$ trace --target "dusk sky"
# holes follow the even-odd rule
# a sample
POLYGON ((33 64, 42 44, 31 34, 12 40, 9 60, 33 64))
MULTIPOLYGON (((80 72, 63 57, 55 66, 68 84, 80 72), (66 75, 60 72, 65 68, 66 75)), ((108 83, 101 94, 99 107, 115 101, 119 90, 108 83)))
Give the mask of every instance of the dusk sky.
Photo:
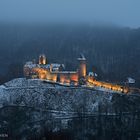
POLYGON ((0 0, 0 21, 3 22, 11 22, 9 21, 16 22, 30 22, 34 23, 55 22, 79 22, 96 23, 100 22, 101 23, 106 23, 118 25, 123 26, 127 26, 137 28, 135 27, 140 27, 140 0, 0 0))

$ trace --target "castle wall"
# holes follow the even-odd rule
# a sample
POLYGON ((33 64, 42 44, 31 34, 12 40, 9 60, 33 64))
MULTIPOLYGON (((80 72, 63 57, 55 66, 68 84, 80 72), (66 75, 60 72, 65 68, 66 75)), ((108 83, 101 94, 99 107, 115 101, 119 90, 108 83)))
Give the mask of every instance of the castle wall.
POLYGON ((46 76, 46 79, 54 82, 57 82, 57 74, 56 73, 52 73, 48 72, 46 76))
POLYGON ((73 73, 67 72, 69 73, 59 73, 60 81, 62 83, 66 83, 70 84, 71 82, 78 83, 78 73, 77 72, 73 73))

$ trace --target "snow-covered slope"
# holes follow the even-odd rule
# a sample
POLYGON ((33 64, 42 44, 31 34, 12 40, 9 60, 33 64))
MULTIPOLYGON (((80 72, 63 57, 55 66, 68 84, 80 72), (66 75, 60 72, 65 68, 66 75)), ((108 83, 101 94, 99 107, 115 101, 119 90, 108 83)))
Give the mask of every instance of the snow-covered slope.
POLYGON ((128 101, 134 101, 132 100, 136 98, 135 97, 127 95, 121 95, 113 93, 114 94, 104 92, 102 91, 97 91, 84 88, 82 88, 66 87, 48 83, 45 83, 41 80, 35 79, 31 79, 19 78, 8 82, 1 86, 0 87, 0 105, 2 106, 3 104, 18 105, 33 107, 48 110, 66 111, 85 112, 93 113, 98 112, 99 108, 104 112, 110 112, 108 113, 114 112, 114 109, 113 105, 120 99, 116 97, 126 98, 127 100, 126 105, 128 101))
POLYGON ((88 112, 94 112, 98 110, 98 107, 99 103, 110 102, 112 98, 112 94, 104 94, 103 92, 99 92, 82 88, 75 88, 65 87, 53 84, 44 83, 43 81, 39 80, 35 80, 29 79, 27 80, 23 78, 18 78, 20 79, 15 79, 6 83, 2 86, 0 88, 0 102, 2 107, 2 104, 18 105, 34 107, 44 109, 48 109, 63 111, 74 111, 79 112, 83 111, 88 112))
MULTIPOLYGON (((45 83, 40 80, 35 80, 19 78, 8 82, 0 86, 0 121, 1 119, 0 125, 3 129, 8 128, 9 132, 8 133, 12 132, 13 139, 17 138, 22 139, 26 139, 32 135, 38 135, 36 134, 42 135, 41 132, 42 126, 48 131, 54 132, 58 131, 62 129, 66 129, 71 128, 71 123, 73 123, 73 129, 80 124, 78 122, 74 126, 75 122, 74 118, 83 116, 87 115, 92 116, 99 115, 113 115, 123 113, 121 112, 127 113, 136 112, 140 110, 140 97, 138 94, 134 95, 123 95, 115 93, 109 93, 101 91, 90 90, 83 87, 79 88, 59 86, 60 85, 45 83)), ((98 120, 91 118, 89 122, 90 128, 95 126, 91 124, 94 120, 98 124, 98 120)), ((84 131, 88 128, 85 128, 82 134, 86 132, 86 135, 91 129, 84 131)), ((80 130, 79 133, 81 135, 80 130)))

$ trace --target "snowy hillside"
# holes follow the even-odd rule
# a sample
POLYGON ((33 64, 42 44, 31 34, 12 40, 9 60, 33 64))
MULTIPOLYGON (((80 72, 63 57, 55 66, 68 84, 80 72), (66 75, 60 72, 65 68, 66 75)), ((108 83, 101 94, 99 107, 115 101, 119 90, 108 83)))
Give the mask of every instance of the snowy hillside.
POLYGON ((14 105, 18 105, 34 107, 44 109, 64 111, 74 111, 79 112, 83 111, 87 112, 92 113, 98 110, 98 104, 101 103, 103 104, 107 102, 111 103, 112 98, 112 94, 104 94, 103 92, 99 92, 82 88, 75 88, 65 87, 57 85, 45 83, 43 81, 39 80, 33 80, 29 79, 27 80, 23 78, 18 78, 20 79, 15 79, 6 83, 0 87, 0 93, 1 97, 0 100, 1 106, 4 104, 14 105))
MULTIPOLYGON (((0 86, 0 120, 1 120, 0 124, 1 128, 0 129, 4 129, 8 134, 13 136, 13 139, 17 138, 20 139, 26 139, 32 135, 33 139, 37 135, 44 135, 41 131, 53 132, 57 132, 63 130, 73 130, 73 132, 78 131, 79 135, 76 137, 81 137, 81 134, 85 134, 85 138, 89 132, 95 130, 97 125, 98 125, 98 121, 95 116, 120 116, 120 114, 125 114, 125 115, 134 113, 135 115, 140 109, 140 97, 138 94, 132 95, 122 95, 115 93, 108 93, 101 91, 97 91, 80 87, 75 88, 73 87, 67 87, 61 86, 54 84, 45 83, 40 80, 33 80, 29 79, 19 78, 20 79, 15 79, 4 84, 0 86), (80 117, 89 117, 86 122, 85 126, 89 123, 88 125, 89 131, 84 131, 88 128, 84 128, 83 132, 79 131, 78 127, 81 123, 76 119, 80 117), (93 120, 96 125, 91 125, 93 122, 93 120), (77 128, 77 130, 73 129, 77 128)), ((132 120, 131 117, 128 117, 127 122, 130 118, 130 122, 132 120)), ((115 125, 109 121, 110 125, 115 125)), ((135 123, 138 124, 136 119, 135 123)))
POLYGON ((127 104, 130 100, 131 101, 135 100, 135 96, 124 95, 120 95, 116 93, 107 93, 103 91, 97 91, 80 87, 79 88, 69 87, 60 86, 55 84, 45 83, 41 80, 35 79, 36 80, 31 79, 19 78, 8 82, 3 85, 0 86, 0 105, 3 106, 4 104, 11 105, 19 105, 26 106, 43 109, 47 110, 68 111, 83 112, 94 113, 98 112, 99 106, 102 111, 103 112, 107 112, 112 113, 115 111, 113 105, 121 98, 125 98, 127 102, 123 102, 127 104))

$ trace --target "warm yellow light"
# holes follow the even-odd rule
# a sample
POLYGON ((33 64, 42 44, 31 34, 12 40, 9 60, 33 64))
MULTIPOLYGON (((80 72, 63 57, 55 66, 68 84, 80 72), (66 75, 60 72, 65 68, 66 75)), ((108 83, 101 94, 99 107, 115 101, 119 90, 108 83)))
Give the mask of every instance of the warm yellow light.
POLYGON ((108 83, 97 81, 89 77, 88 76, 87 80, 90 84, 91 87, 91 85, 95 86, 104 87, 102 88, 110 89, 114 91, 118 91, 126 93, 130 92, 129 91, 129 89, 125 87, 124 88, 123 90, 122 87, 123 86, 116 85, 109 83, 108 83))

